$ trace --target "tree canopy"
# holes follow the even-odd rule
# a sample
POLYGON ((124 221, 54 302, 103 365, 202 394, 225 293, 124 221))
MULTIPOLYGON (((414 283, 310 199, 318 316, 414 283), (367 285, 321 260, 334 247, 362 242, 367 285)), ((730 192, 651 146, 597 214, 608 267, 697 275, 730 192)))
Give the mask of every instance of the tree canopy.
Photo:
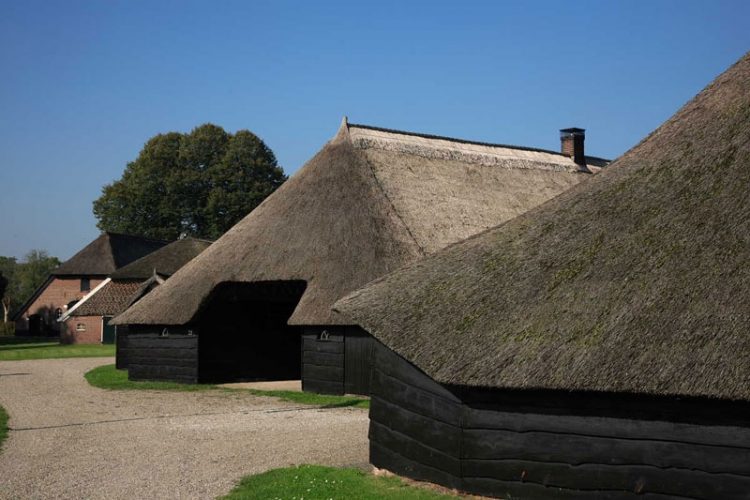
POLYGON ((23 304, 49 276, 53 269, 59 266, 61 262, 56 257, 52 257, 44 250, 32 250, 26 254, 23 262, 19 262, 13 257, 0 256, 0 274, 7 282, 5 289, 0 296, 4 312, 3 320, 7 321, 10 314, 23 304))
POLYGON ((272 150, 251 131, 241 130, 232 135, 214 124, 204 124, 185 134, 174 132, 159 134, 148 140, 136 159, 127 165, 121 179, 105 186, 101 196, 95 201, 93 210, 100 230, 140 235, 160 239, 172 240, 182 236, 216 239, 251 211, 287 179, 272 150))

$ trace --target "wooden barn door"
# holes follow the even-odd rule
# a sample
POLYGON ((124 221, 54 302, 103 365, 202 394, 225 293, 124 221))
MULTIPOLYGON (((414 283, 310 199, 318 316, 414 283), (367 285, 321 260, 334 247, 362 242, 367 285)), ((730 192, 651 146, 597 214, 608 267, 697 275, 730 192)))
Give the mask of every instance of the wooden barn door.
POLYGON ((372 350, 373 348, 373 340, 371 336, 359 328, 351 328, 347 330, 345 337, 345 356, 344 360, 345 376, 345 392, 353 394, 369 395, 370 387, 372 350))
POLYGON ((108 323, 113 318, 110 316, 104 316, 102 319, 102 344, 111 344, 115 343, 115 326, 108 323))

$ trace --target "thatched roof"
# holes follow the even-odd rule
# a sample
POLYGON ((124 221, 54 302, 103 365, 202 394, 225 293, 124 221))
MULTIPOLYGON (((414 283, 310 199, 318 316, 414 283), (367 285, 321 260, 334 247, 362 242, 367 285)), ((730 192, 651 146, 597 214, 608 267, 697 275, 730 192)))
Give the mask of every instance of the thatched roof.
POLYGON ((343 295, 386 273, 416 259, 514 217, 590 177, 588 171, 581 172, 571 158, 549 151, 477 143, 350 124, 345 119, 337 135, 284 185, 198 257, 160 287, 118 317, 115 322, 135 324, 184 324, 193 320, 216 285, 223 282, 250 282, 284 280, 304 280, 308 285, 290 320, 291 324, 331 324, 331 305, 343 295))
POLYGON ((335 307, 348 321, 357 323, 440 383, 501 388, 606 391, 750 400, 750 107, 750 53, 721 76, 648 137, 596 177, 516 219, 411 265, 340 301, 335 307))
POLYGON ((110 316, 119 314, 142 297, 152 289, 164 282, 164 278, 171 276, 180 268, 198 255, 210 245, 211 241, 192 238, 188 237, 171 243, 113 272, 110 277, 111 281, 103 287, 92 290, 82 303, 70 311, 68 315, 77 316, 110 316))
POLYGON ((51 273, 55 276, 107 276, 116 270, 164 246, 168 242, 136 236, 105 232, 98 237, 51 273))
POLYGON ((111 275, 112 280, 148 280, 155 272, 162 276, 170 276, 208 247, 213 242, 205 240, 187 237, 172 242, 149 254, 115 271, 111 275))

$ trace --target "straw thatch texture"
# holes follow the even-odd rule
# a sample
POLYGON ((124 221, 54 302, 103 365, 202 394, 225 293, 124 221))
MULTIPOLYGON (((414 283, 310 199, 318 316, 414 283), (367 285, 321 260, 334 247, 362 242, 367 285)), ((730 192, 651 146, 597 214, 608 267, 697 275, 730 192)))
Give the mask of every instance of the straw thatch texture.
POLYGON ((175 241, 113 272, 110 276, 113 280, 146 280, 152 277, 154 272, 162 276, 170 276, 208 247, 213 242, 206 240, 188 237, 175 241))
POLYGON ((52 276, 76 276, 99 275, 106 276, 118 269, 164 246, 168 242, 136 236, 105 232, 53 271, 52 276))
POLYGON ((356 322, 440 383, 505 388, 605 391, 750 399, 750 133, 750 57, 749 53, 631 151, 590 181, 505 224, 420 261, 345 298, 335 306, 347 321, 356 322))
POLYGON ((571 159, 556 153, 488 145, 350 125, 344 122, 337 136, 274 194, 166 283, 115 319, 118 324, 184 324, 193 320, 216 285, 223 282, 244 282, 305 280, 308 287, 288 323, 313 325, 332 324, 331 306, 340 297, 374 279, 441 247, 515 216, 590 176, 581 172, 571 159))

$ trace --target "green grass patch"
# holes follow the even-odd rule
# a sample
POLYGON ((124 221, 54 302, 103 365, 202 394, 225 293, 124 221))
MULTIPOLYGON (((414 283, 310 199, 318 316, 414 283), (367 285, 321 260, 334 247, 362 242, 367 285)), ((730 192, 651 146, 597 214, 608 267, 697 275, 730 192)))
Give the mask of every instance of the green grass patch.
POLYGON ((2 446, 4 441, 7 437, 8 429, 7 425, 8 417, 7 413, 1 405, 0 408, 0 450, 2 450, 2 446))
POLYGON ((355 396, 344 396, 328 395, 305 392, 273 390, 241 389, 229 389, 249 392, 254 395, 276 397, 283 400, 302 404, 313 405, 328 408, 349 407, 369 409, 371 401, 367 398, 355 396))
POLYGON ((271 470, 261 474, 245 477, 228 495, 221 497, 225 500, 258 499, 301 499, 308 500, 353 499, 367 500, 386 499, 421 500, 446 499, 455 499, 460 497, 442 494, 425 488, 408 485, 396 477, 375 476, 356 469, 346 468, 342 469, 312 465, 271 470))
POLYGON ((45 339, 34 339, 19 337, 6 337, 0 340, 0 361, 61 358, 84 357, 106 357, 115 355, 115 346, 111 344, 60 344, 57 340, 45 339))
POLYGON ((95 368, 89 371, 84 375, 87 381, 93 386, 104 389, 117 390, 160 390, 183 391, 196 391, 217 389, 216 386, 208 384, 185 384, 173 382, 153 381, 132 381, 128 380, 128 372, 125 370, 117 370, 114 365, 103 365, 95 368))
POLYGON ((344 396, 326 395, 304 392, 272 390, 242 389, 227 388, 209 384, 187 384, 172 382, 150 381, 134 381, 128 380, 128 374, 126 370, 117 370, 114 365, 105 365, 93 369, 85 374, 86 380, 93 386, 104 389, 117 390, 163 390, 186 391, 219 390, 233 392, 237 391, 250 393, 254 395, 278 398, 287 401, 303 404, 319 406, 327 408, 350 407, 369 409, 369 399, 355 396, 344 396))

